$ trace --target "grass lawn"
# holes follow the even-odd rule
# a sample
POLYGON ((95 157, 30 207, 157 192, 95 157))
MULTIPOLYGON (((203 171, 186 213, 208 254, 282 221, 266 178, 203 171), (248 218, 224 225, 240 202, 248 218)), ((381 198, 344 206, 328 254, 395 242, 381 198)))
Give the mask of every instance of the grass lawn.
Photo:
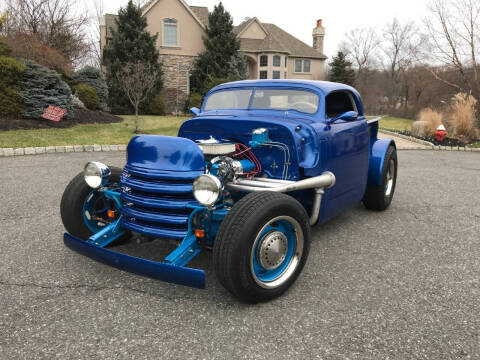
POLYGON ((379 125, 381 129, 391 130, 394 131, 410 131, 413 120, 406 119, 402 118, 390 117, 386 117, 381 120, 380 119, 379 125))
POLYGON ((469 147, 476 148, 480 148, 480 141, 477 142, 469 145, 467 146, 469 147))
MULTIPOLYGON (((44 146, 77 145, 102 144, 127 144, 131 138, 135 136, 133 132, 135 127, 134 122, 134 116, 120 116, 125 120, 121 123, 103 124, 92 124, 78 125, 71 128, 64 129, 58 128, 31 130, 0 131, 0 148, 10 148, 44 146)), ((190 117, 158 116, 140 116, 139 123, 140 132, 143 133, 176 136, 179 128, 182 123, 190 117)))

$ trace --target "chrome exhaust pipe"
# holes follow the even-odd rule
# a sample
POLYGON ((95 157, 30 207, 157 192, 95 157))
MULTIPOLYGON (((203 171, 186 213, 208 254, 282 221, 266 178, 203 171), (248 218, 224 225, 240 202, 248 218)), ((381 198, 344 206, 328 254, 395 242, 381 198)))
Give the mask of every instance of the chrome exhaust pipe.
POLYGON ((243 179, 236 179, 232 182, 226 184, 226 188, 230 190, 239 191, 253 192, 268 191, 284 193, 300 190, 315 189, 315 196, 310 217, 310 224, 314 225, 318 220, 322 197, 324 193, 324 189, 334 187, 336 179, 335 176, 332 172, 326 171, 322 175, 302 180, 296 182, 283 180, 263 178, 259 178, 251 180, 243 179))

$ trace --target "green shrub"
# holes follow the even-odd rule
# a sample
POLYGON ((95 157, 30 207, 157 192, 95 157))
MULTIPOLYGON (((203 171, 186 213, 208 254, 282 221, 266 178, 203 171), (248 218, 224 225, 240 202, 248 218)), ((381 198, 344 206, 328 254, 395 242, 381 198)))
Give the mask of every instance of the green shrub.
POLYGON ((67 110, 66 118, 73 116, 72 109, 71 91, 69 86, 63 81, 58 73, 30 60, 20 59, 26 68, 20 81, 20 96, 22 101, 25 105, 26 109, 22 116, 29 118, 34 118, 39 119, 47 108, 51 105, 67 110))
POLYGON ((165 113, 165 103, 161 93, 157 93, 153 99, 149 106, 149 110, 150 114, 155 115, 164 115, 165 113))
POLYGON ((19 83, 25 70, 25 66, 15 59, 4 56, 0 56, 0 116, 10 118, 19 118, 25 109, 25 108, 21 101, 19 93, 20 88, 19 83))
POLYGON ((8 56, 11 54, 11 50, 6 43, 5 39, 1 37, 0 38, 0 56, 8 56))
POLYGON ((188 100, 188 110, 189 110, 194 107, 201 108, 203 99, 202 95, 198 93, 191 93, 188 100))
POLYGON ((88 85, 84 83, 81 83, 73 87, 76 95, 83 103, 87 108, 91 110, 95 110, 98 109, 99 105, 99 97, 93 87, 88 85))
POLYGON ((107 101, 108 99, 108 88, 104 77, 100 70, 96 68, 90 66, 86 66, 73 74, 72 79, 75 83, 83 83, 88 85, 92 87, 96 92, 98 96, 99 100, 99 104, 98 108, 103 111, 108 111, 107 101))

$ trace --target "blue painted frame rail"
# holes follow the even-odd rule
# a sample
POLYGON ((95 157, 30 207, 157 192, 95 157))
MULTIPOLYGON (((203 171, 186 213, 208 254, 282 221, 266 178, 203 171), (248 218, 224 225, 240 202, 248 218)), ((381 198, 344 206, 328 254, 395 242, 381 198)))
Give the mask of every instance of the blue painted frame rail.
POLYGON ((73 236, 65 232, 64 237, 64 242, 66 246, 75 251, 92 259, 112 267, 146 277, 177 284, 201 289, 205 289, 205 273, 203 270, 178 266, 135 257, 129 255, 116 252, 103 248, 94 245, 73 236))

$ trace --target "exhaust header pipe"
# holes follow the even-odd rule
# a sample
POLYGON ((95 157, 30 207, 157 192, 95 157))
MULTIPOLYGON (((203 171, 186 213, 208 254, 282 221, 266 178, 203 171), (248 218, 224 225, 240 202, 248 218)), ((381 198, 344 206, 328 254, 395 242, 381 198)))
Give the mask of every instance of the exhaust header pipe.
POLYGON ((319 214, 322 196, 325 188, 330 188, 334 186, 336 181, 335 175, 331 172, 328 171, 319 176, 306 179, 295 182, 291 181, 273 179, 261 178, 251 180, 243 179, 237 179, 232 182, 226 184, 226 188, 230 190, 239 191, 253 192, 268 191, 284 193, 300 190, 315 189, 316 194, 314 200, 312 211, 310 218, 310 224, 313 225, 318 221, 319 214))

